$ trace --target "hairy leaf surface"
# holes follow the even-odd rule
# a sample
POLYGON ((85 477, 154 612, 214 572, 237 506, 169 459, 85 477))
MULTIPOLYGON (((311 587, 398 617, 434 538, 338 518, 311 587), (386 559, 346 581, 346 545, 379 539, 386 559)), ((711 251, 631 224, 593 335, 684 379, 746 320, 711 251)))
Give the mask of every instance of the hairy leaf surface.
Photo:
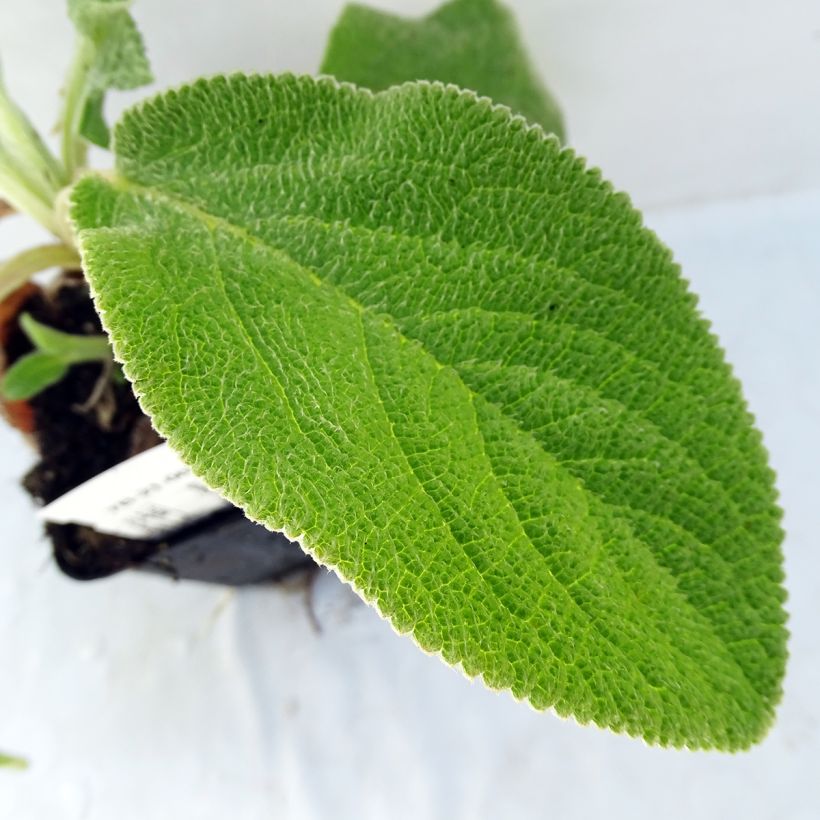
POLYGON ((80 34, 85 37, 94 45, 93 62, 89 75, 94 88, 101 91, 110 88, 125 90, 135 88, 151 82, 152 77, 141 36, 129 11, 131 0, 68 0, 69 16, 80 34))
POLYGON ((126 114, 116 133, 117 171, 110 179, 87 177, 75 188, 73 212, 85 267, 115 349, 155 425, 200 476, 256 519, 297 539, 424 648, 532 704, 664 744, 737 749, 763 736, 779 696, 785 649, 779 518, 766 456, 729 368, 668 252, 625 198, 543 131, 471 94, 435 84, 409 84, 377 94, 313 78, 234 76, 203 81, 156 98, 126 114))
POLYGON ((562 138, 564 133, 560 110, 533 69, 521 41, 513 15, 498 0, 452 0, 422 19, 408 19, 355 4, 348 5, 331 33, 321 70, 339 79, 378 91, 409 81, 424 80, 451 83, 475 91, 509 107, 562 138))

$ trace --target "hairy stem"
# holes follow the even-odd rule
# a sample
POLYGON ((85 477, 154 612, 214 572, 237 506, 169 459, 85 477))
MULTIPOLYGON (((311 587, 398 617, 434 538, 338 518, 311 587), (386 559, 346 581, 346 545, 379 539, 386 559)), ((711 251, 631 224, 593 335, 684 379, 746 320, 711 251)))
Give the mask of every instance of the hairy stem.
POLYGON ((88 75, 94 59, 94 45, 87 37, 79 36, 75 55, 69 70, 65 91, 64 111, 61 124, 62 142, 62 160, 69 179, 73 179, 76 170, 85 163, 87 144, 80 134, 82 119, 89 93, 88 75))
POLYGON ((62 235, 54 210, 53 202, 43 198, 41 194, 31 185, 30 181, 21 175, 0 144, 0 196, 15 210, 29 215, 52 233, 58 236, 62 235))

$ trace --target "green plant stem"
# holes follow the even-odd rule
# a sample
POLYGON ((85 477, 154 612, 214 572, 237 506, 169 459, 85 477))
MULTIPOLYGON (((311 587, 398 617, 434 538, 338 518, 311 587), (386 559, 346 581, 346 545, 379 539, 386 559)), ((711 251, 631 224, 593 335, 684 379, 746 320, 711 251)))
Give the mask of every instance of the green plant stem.
POLYGON ((19 176, 27 180, 28 186, 43 200, 49 202, 55 198, 59 190, 67 184, 69 180, 63 167, 50 151, 37 131, 23 112, 10 97, 0 72, 0 147, 5 155, 9 158, 11 166, 19 176))
POLYGON ((10 97, 0 74, 0 196, 4 198, 16 209, 29 215, 51 232, 63 239, 70 239, 70 235, 55 214, 54 209, 59 192, 68 184, 69 178, 64 167, 52 154, 36 130, 23 112, 10 97))
POLYGON ((59 225, 54 210, 53 202, 47 200, 31 186, 30 182, 20 175, 12 161, 0 144, 0 196, 8 202, 14 210, 27 214, 38 222, 50 232, 62 238, 64 232, 59 225))
POLYGON ((73 179, 77 169, 85 163, 87 144, 80 134, 84 109, 88 98, 89 89, 88 76, 94 57, 94 45, 87 37, 79 36, 74 58, 70 67, 65 88, 65 101, 61 126, 62 140, 62 161, 69 179, 73 179))
POLYGON ((0 264, 0 299, 4 299, 9 294, 29 280, 35 273, 53 267, 79 268, 81 263, 78 253, 75 249, 64 244, 48 244, 29 249, 20 253, 0 264))

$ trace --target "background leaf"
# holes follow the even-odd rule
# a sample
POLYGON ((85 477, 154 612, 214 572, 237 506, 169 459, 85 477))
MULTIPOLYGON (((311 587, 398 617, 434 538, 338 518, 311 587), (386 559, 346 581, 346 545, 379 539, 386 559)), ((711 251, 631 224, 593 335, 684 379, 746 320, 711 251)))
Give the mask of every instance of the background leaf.
POLYGON ((538 77, 524 51, 513 15, 497 0, 453 0, 422 19, 408 19, 355 4, 348 5, 332 31, 321 68, 322 72, 376 91, 413 80, 441 81, 476 91, 506 105, 563 139, 564 129, 560 110, 538 77))
MULTIPOLYGON (((78 133, 94 144, 107 148, 109 139, 108 129, 103 113, 105 94, 109 89, 129 90, 150 83, 153 79, 141 36, 129 11, 131 0, 68 0, 69 15, 80 36, 78 52, 68 81, 64 130, 69 134, 78 133)), ((65 159, 69 168, 73 167, 74 158, 68 155, 65 159)))
POLYGON ((61 331, 39 322, 26 312, 20 316, 20 326, 38 350, 58 358, 66 364, 75 364, 94 361, 104 361, 110 359, 111 352, 107 338, 99 334, 77 334, 61 331))
POLYGON ((86 103, 80 128, 80 134, 90 142, 103 148, 108 148, 110 143, 110 130, 104 116, 104 104, 105 94, 100 90, 91 95, 86 103))
POLYGON ((668 252, 622 196, 551 137, 469 93, 433 84, 409 84, 375 95, 326 80, 237 76, 200 82, 132 109, 117 129, 117 173, 111 180, 87 176, 75 187, 73 211, 84 263, 116 350, 154 423, 199 475, 257 520, 297 538, 425 649, 536 706, 665 744, 738 749, 760 738, 771 722, 783 675, 785 644, 779 517, 766 458, 739 389, 668 252))
POLYGON ((80 34, 89 40, 94 45, 93 62, 89 72, 89 82, 95 91, 103 91, 110 88, 124 90, 136 88, 151 82, 152 76, 141 36, 129 11, 131 0, 68 0, 69 16, 80 34))

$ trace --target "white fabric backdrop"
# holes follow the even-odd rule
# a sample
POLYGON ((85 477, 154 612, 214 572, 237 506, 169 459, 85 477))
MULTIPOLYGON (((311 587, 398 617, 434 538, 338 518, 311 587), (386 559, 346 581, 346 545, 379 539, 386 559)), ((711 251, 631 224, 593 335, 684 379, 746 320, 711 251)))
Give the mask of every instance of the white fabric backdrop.
MULTIPOLYGON (((740 195, 779 192, 820 186, 820 115, 820 4, 815 0, 688 0, 506 0, 515 11, 534 60, 565 109, 572 143, 644 207, 740 195)), ((183 82, 203 73, 236 70, 316 72, 329 29, 344 0, 310 0, 293 4, 280 0, 135 0, 134 11, 144 32, 160 86, 183 82)), ((62 10, 63 0, 0 0, 0 50, 11 87, 24 99, 44 129, 54 124, 53 98, 70 55, 71 31, 62 10)), ((373 6, 409 14, 427 12, 442 0, 369 0, 373 6)), ((121 96, 123 102, 143 94, 121 96)))
MULTIPOLYGON (((534 711, 471 684, 400 637, 330 576, 323 578, 314 592, 322 633, 313 632, 300 589, 235 592, 130 574, 88 586, 72 583, 52 568, 27 501, 17 483, 31 457, 13 433, 0 428, 0 670, 0 749, 22 753, 32 761, 28 772, 0 771, 0 817, 24 820, 140 820, 175 817, 203 820, 281 818, 612 818, 767 818, 811 820, 820 814, 820 634, 820 559, 816 550, 820 488, 820 380, 816 358, 820 309, 820 189, 820 120, 817 96, 820 12, 815 2, 652 3, 648 0, 520 1, 516 5, 540 65, 566 108, 573 140, 649 210, 648 221, 675 250, 743 381, 779 474, 788 537, 786 544, 792 656, 778 723, 767 740, 747 755, 670 753, 534 711)), ((312 70, 339 2, 285 3, 142 0, 136 6, 159 76, 175 83, 200 72, 239 67, 312 70)), ((9 81, 45 125, 57 71, 68 58, 68 31, 55 0, 0 0, 0 47, 9 81)), ((30 240, 36 232, 10 219, 0 223, 0 257, 30 240)), ((392 9, 423 10, 433 3, 393 2, 392 9)))

